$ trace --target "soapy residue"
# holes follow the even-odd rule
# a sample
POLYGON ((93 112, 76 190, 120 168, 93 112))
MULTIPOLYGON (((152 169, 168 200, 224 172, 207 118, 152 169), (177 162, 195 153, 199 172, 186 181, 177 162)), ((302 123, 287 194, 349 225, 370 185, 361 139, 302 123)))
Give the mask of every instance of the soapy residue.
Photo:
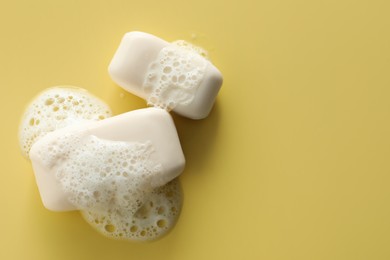
POLYGON ((69 201, 77 208, 81 210, 91 210, 95 212, 103 212, 110 211, 115 212, 123 210, 133 215, 139 208, 143 204, 145 196, 152 191, 151 180, 154 176, 161 174, 162 170, 161 164, 149 159, 154 150, 153 145, 149 142, 140 143, 138 142, 127 142, 104 140, 92 135, 87 136, 72 134, 67 134, 49 142, 43 144, 38 152, 39 158, 43 165, 54 172, 63 190, 68 196, 69 201))
POLYGON ((53 171, 63 190, 67 194, 69 201, 79 209, 87 222, 104 235, 112 238, 128 240, 148 241, 157 239, 165 234, 175 225, 182 206, 182 195, 179 181, 176 179, 167 184, 157 188, 152 188, 150 180, 163 172, 161 164, 150 159, 154 151, 153 144, 149 141, 141 143, 104 140, 92 135, 76 134, 65 134, 65 135, 42 144, 38 154, 39 159, 45 167, 53 171))
POLYGON ((26 109, 21 121, 19 131, 19 140, 21 149, 24 156, 28 158, 28 154, 34 142, 46 135, 49 132, 80 122, 101 120, 111 116, 111 109, 102 101, 85 90, 80 88, 70 87, 53 87, 41 92, 30 104, 26 109))
POLYGON ((147 101, 148 105, 158 107, 169 111, 178 105, 188 105, 194 100, 197 90, 203 78, 208 64, 206 51, 199 47, 192 45, 187 42, 181 40, 174 42, 160 51, 156 60, 149 65, 143 85, 143 90, 147 96, 147 101))
POLYGON ((176 223, 181 211, 183 200, 182 192, 179 180, 175 179, 165 185, 154 189, 148 196, 145 201, 135 214, 125 210, 100 212, 94 211, 82 211, 82 215, 87 222, 99 232, 104 235, 111 238, 136 241, 151 241, 160 238, 172 229, 176 223))

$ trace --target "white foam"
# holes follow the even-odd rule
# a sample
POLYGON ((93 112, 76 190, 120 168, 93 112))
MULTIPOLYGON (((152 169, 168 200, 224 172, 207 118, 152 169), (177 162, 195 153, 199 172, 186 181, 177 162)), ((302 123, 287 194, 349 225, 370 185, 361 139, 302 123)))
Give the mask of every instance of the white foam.
POLYGON ((182 40, 173 43, 161 49, 155 61, 150 64, 146 73, 143 85, 143 91, 146 93, 148 105, 158 107, 170 111, 178 105, 187 105, 193 102, 197 91, 204 76, 208 63, 206 59, 207 52, 201 48, 192 45, 182 40))
POLYGON ((94 121, 103 119, 111 116, 110 108, 102 101, 85 90, 80 88, 70 87, 53 87, 41 92, 30 104, 26 109, 22 118, 19 130, 19 140, 21 149, 24 156, 28 157, 29 152, 34 142, 45 135, 49 132, 77 123, 92 120, 94 121))
POLYGON ((82 211, 82 215, 87 222, 99 232, 105 236, 116 239, 136 241, 151 241, 160 238, 172 229, 176 223, 182 207, 183 198, 180 183, 178 179, 174 179, 173 181, 161 187, 155 189, 149 194, 147 198, 134 215, 131 211, 120 209, 116 211, 109 210, 105 212, 99 211, 82 211))
POLYGON ((181 48, 181 49, 185 49, 188 51, 197 53, 206 59, 209 60, 209 56, 208 51, 199 46, 197 46, 184 40, 177 40, 170 43, 172 44, 181 48))
POLYGON ((56 87, 42 92, 27 109, 20 127, 21 146, 26 155, 30 152, 38 185, 43 201, 51 201, 47 205, 57 210, 81 210, 86 221, 107 237, 129 240, 146 241, 157 239, 167 233, 175 225, 182 206, 182 194, 178 179, 166 184, 181 172, 184 160, 172 120, 166 111, 152 108, 131 112, 98 122, 91 122, 111 116, 108 106, 82 89, 56 87), (156 188, 157 183, 165 184, 156 188))
POLYGON ((153 145, 149 142, 144 143, 134 142, 130 142, 112 141, 100 139, 92 135, 83 136, 71 134, 66 134, 53 141, 48 143, 39 150, 38 157, 42 162, 45 167, 55 169, 55 174, 57 179, 60 183, 63 190, 68 196, 69 201, 78 209, 85 210, 90 210, 96 212, 105 212, 109 210, 113 212, 124 211, 134 214, 143 202, 146 195, 152 191, 151 180, 154 176, 161 174, 161 164, 149 159, 154 150, 153 145))

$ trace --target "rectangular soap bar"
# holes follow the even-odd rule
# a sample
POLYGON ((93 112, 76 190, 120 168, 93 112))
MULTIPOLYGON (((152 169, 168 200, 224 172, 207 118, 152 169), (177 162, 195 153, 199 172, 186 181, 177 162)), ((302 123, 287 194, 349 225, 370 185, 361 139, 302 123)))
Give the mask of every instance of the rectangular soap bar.
POLYGON ((168 110, 172 110, 177 113, 183 116, 194 119, 201 119, 207 117, 211 110, 222 84, 222 76, 218 69, 208 60, 188 46, 182 46, 173 44, 165 41, 153 35, 141 32, 130 32, 125 34, 109 66, 109 73, 112 79, 120 86, 126 90, 148 101, 149 105, 161 107, 168 110))
MULTIPOLYGON (((147 108, 130 112, 95 122, 89 122, 75 125, 54 131, 39 139, 32 147, 30 151, 30 157, 41 197, 44 205, 48 210, 59 211, 76 210, 75 206, 69 202, 67 195, 63 190, 56 176, 56 172, 66 158, 68 149, 61 144, 60 148, 56 147, 55 157, 51 156, 50 152, 46 154, 41 153, 51 145, 55 146, 56 142, 66 135, 75 136, 80 139, 92 136, 102 140, 125 142, 150 143, 153 147, 153 151, 148 159, 159 164, 161 169, 159 173, 151 178, 151 187, 158 187, 163 185, 175 178, 184 170, 185 160, 175 126, 171 117, 167 111, 156 108, 147 108), (55 163, 48 165, 47 160, 51 160, 55 163)), ((88 159, 82 158, 84 161, 88 159)), ((92 153, 91 157, 94 158, 92 153)))

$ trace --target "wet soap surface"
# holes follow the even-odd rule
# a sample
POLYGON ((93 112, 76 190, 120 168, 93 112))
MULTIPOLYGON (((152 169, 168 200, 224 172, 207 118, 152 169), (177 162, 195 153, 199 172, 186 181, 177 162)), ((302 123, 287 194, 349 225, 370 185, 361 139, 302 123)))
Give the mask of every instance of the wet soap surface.
POLYGON ((8 123, 2 124, 0 157, 2 164, 0 191, 2 233, 0 259, 93 259, 124 258, 161 259, 268 259, 272 260, 389 259, 389 174, 389 91, 388 62, 390 58, 388 29, 390 21, 388 1, 246 1, 229 2, 225 1, 110 1, 104 2, 70 1, 52 2, 37 0, 4 2, 0 11, 1 42, 0 117, 8 123), (30 164, 20 155, 16 136, 19 120, 25 105, 35 94, 49 86, 68 84, 84 87, 109 103, 115 115, 144 106, 144 101, 129 94, 114 85, 107 74, 107 66, 123 34, 130 30, 142 30, 158 35, 168 40, 185 39, 209 50, 211 58, 224 75, 225 80, 215 107, 208 118, 198 123, 174 116, 187 160, 187 168, 181 179, 185 193, 182 214, 175 229, 163 239, 151 244, 144 244, 112 241, 96 234, 77 213, 52 213, 42 207, 30 164))

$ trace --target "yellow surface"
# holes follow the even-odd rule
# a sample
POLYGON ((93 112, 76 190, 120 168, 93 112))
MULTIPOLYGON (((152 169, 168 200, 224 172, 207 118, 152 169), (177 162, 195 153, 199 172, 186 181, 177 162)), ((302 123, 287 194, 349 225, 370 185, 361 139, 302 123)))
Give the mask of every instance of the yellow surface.
POLYGON ((17 1, 1 1, 0 8, 0 41, 1 169, 0 195, 1 215, 0 259, 181 259, 266 259, 329 260, 390 259, 390 33, 390 1, 329 0, 325 1, 297 0, 184 1, 116 0, 105 1, 51 0, 17 1), (188 163, 182 178, 185 200, 181 217, 175 229, 165 239, 149 244, 139 244, 109 240, 99 235, 84 222, 78 213, 53 213, 42 207, 30 164, 20 156, 16 138, 18 122, 25 105, 36 93, 50 86, 68 84, 84 87, 109 103, 116 114, 146 106, 144 101, 124 92, 109 79, 107 67, 124 33, 133 29, 152 33, 168 40, 185 39, 210 50, 212 60, 224 75, 224 84, 210 118, 200 121, 193 121, 174 116, 188 163))

